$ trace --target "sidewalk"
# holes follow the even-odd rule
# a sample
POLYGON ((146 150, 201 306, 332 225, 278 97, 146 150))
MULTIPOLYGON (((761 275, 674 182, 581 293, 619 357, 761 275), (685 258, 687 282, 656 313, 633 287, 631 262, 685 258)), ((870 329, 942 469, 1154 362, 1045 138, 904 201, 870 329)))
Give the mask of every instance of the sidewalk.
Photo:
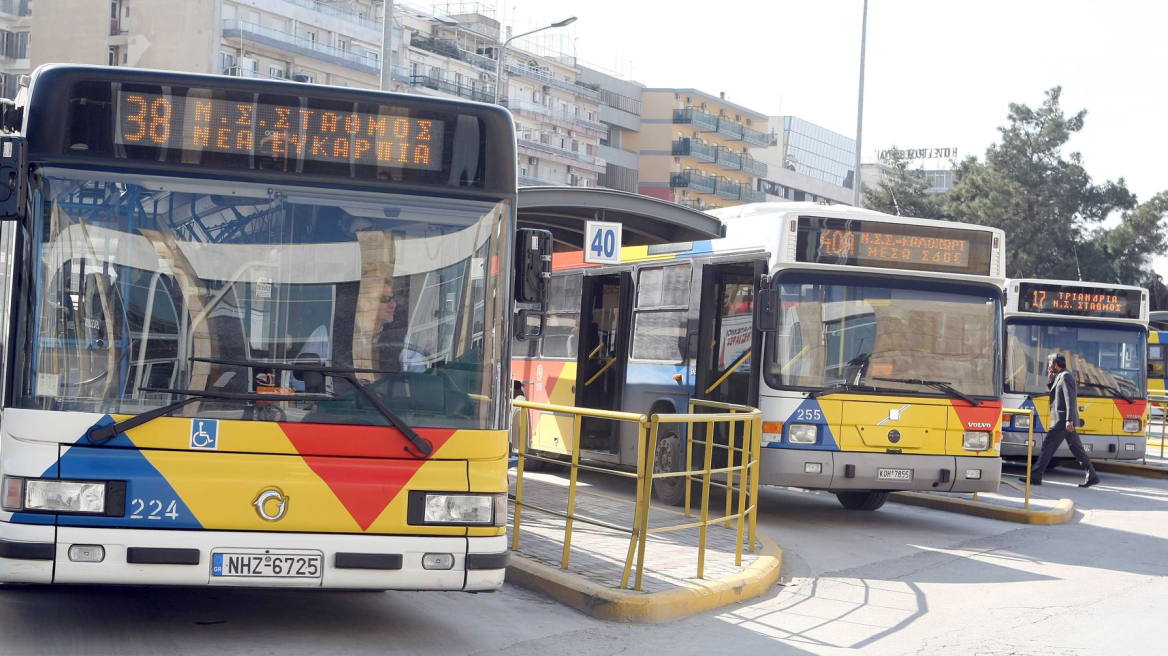
MULTIPOLYGON (((560 570, 564 541, 565 519, 527 507, 521 513, 519 550, 513 554, 513 567, 508 573, 508 581, 534 587, 595 616, 624 621, 657 621, 690 614, 761 594, 778 579, 781 554, 769 539, 760 537, 753 554, 744 546, 741 566, 735 566, 735 524, 708 527, 704 579, 697 579, 699 528, 693 528, 647 536, 641 590, 619 590, 631 534, 578 521, 573 524, 569 569, 560 570), (584 590, 604 596, 603 603, 573 601, 584 590), (569 586, 576 594, 557 594, 553 588, 569 586), (525 567, 524 560, 537 566, 525 567)), ((576 516, 628 527, 633 525, 635 502, 630 492, 628 499, 594 491, 587 481, 596 479, 582 473, 576 496, 576 516)), ((569 483, 567 475, 525 471, 523 502, 566 513, 569 483)), ((673 526, 698 521, 698 510, 688 519, 680 509, 654 505, 650 512, 650 528, 673 526)), ((724 496, 711 495, 710 517, 724 514, 724 496)), ((514 535, 514 506, 512 502, 508 536, 514 535)), ((510 471, 510 494, 515 495, 515 470, 510 471)), ((635 558, 630 580, 630 589, 637 573, 635 558)), ((747 530, 744 524, 743 539, 745 546, 747 530)))

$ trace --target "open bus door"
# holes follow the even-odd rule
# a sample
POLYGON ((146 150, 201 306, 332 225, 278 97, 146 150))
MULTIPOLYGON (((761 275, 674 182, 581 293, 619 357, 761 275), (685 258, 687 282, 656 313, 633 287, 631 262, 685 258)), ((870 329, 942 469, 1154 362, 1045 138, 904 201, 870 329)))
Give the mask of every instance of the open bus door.
MULTIPOLYGON (((762 344, 762 333, 754 329, 754 301, 759 282, 766 273, 766 261, 705 264, 703 268, 702 289, 693 398, 756 407, 758 403, 762 344)), ((728 426, 722 423, 716 430, 714 441, 719 444, 729 444, 728 426)), ((728 457, 726 449, 715 449, 712 458, 717 467, 725 466, 728 457)), ((694 425, 694 438, 705 442, 705 426, 694 425)), ((694 459, 705 458, 702 446, 694 446, 694 459)), ((735 443, 739 445, 743 427, 737 424, 735 443)), ((697 412, 718 410, 698 407, 697 412)))
MULTIPOLYGON (((620 411, 627 367, 632 305, 632 276, 629 271, 585 276, 583 280, 580 322, 580 337, 577 355, 576 406, 585 408, 620 411)), ((610 454, 619 454, 620 423, 609 420, 584 417, 581 423, 581 449, 610 454)))

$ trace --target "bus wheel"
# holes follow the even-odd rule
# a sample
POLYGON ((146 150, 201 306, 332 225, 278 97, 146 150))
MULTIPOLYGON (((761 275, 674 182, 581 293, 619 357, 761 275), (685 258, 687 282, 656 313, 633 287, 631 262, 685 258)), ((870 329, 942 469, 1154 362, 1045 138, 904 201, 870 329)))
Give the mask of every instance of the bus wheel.
POLYGON ((891 493, 890 491, 851 491, 847 492, 838 492, 836 495, 842 505, 847 509, 871 511, 882 507, 888 499, 891 493))
MULTIPOLYGON (((654 461, 654 473, 679 472, 683 469, 681 440, 677 433, 672 431, 658 441, 654 461)), ((667 505, 676 506, 684 506, 685 498, 685 477, 670 477, 654 480, 653 485, 653 490, 658 499, 667 505)))

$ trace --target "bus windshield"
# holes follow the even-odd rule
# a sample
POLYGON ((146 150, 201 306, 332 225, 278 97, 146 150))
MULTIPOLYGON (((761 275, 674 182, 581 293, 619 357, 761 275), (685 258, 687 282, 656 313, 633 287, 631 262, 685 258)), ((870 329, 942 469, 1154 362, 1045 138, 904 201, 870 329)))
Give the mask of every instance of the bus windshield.
POLYGON ((413 427, 498 428, 496 381, 506 295, 497 290, 502 243, 512 227, 509 203, 318 189, 41 168, 33 173, 29 251, 19 308, 17 404, 24 408, 132 415, 177 401, 182 389, 214 393, 291 395, 289 402, 207 397, 186 411, 208 417, 319 423, 389 424, 383 414, 344 378, 263 367, 264 361, 359 370, 355 379, 413 427))
POLYGON ((1068 369, 1075 373, 1079 384, 1079 396, 1115 397, 1115 389, 1125 396, 1145 397, 1145 381, 1146 333, 1142 328, 1106 325, 1088 325, 1037 320, 1011 320, 1007 327, 1006 391, 1024 394, 1048 394, 1047 357, 1052 353, 1061 353, 1066 357, 1068 369))
POLYGON ((1000 295, 985 287, 943 285, 927 281, 898 281, 876 282, 869 278, 809 276, 798 274, 781 277, 777 285, 780 292, 779 328, 770 338, 766 377, 772 388, 789 387, 823 389, 839 385, 872 386, 932 394, 936 391, 918 384, 876 380, 880 378, 913 379, 944 382, 967 396, 999 396, 1000 295))

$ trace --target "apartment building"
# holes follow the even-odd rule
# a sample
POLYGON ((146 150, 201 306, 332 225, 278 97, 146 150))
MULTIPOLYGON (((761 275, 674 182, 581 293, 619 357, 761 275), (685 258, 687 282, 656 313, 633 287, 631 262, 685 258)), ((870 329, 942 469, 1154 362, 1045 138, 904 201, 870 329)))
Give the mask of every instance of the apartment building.
POLYGON ((495 102, 495 73, 497 65, 496 51, 500 36, 500 23, 495 19, 493 7, 479 2, 446 2, 429 11, 395 2, 394 8, 395 20, 395 42, 402 44, 393 61, 391 90, 461 98, 490 103, 495 102))
POLYGON ((14 100, 18 85, 18 76, 30 73, 29 47, 32 24, 32 0, 0 0, 0 96, 14 100))
POLYGON ((639 154, 639 193, 675 202, 699 209, 709 209, 765 200, 765 194, 757 190, 756 180, 767 176, 769 166, 755 158, 751 150, 766 147, 772 142, 766 131, 767 115, 727 101, 723 94, 715 95, 689 88, 647 88, 642 91, 641 130, 624 134, 624 147, 639 154))
POLYGON ((625 79, 616 73, 603 71, 594 67, 580 66, 579 80, 590 86, 599 86, 600 98, 600 120, 607 129, 607 137, 600 140, 598 154, 606 163, 605 172, 600 175, 598 182, 600 186, 637 194, 639 186, 639 154, 625 147, 629 134, 639 132, 641 128, 641 96, 644 85, 625 79))

